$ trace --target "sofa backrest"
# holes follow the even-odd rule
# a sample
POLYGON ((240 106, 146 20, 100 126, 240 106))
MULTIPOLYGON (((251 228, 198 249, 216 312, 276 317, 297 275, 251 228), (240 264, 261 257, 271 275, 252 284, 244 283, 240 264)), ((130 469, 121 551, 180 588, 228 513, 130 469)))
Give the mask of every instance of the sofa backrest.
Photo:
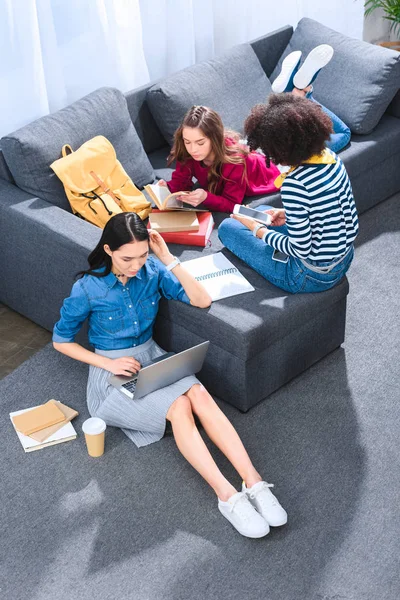
POLYGON ((56 112, 43 117, 2 138, 1 145, 4 157, 18 187, 64 209, 69 210, 69 205, 62 184, 50 167, 51 163, 60 157, 62 146, 69 143, 75 151, 87 140, 99 135, 105 136, 114 146, 118 157, 127 172, 139 188, 155 179, 154 172, 132 123, 127 107, 125 97, 119 90, 112 88, 101 88, 70 105, 56 112))
MULTIPOLYGON (((133 123, 147 153, 153 152, 166 145, 166 141, 156 123, 150 111, 146 98, 148 90, 158 83, 158 81, 153 81, 140 88, 130 91, 125 94, 130 115, 133 123)), ((293 29, 290 25, 249 42, 254 51, 267 77, 270 75, 293 34, 293 29)))
POLYGON ((10 183, 14 183, 14 179, 10 171, 4 158, 3 153, 0 148, 0 179, 3 179, 10 182, 10 183))
POLYGON ((396 94, 394 98, 389 106, 386 111, 387 113, 400 119, 400 89, 396 94))
POLYGON ((344 35, 308 18, 302 18, 299 23, 287 47, 272 74, 272 82, 280 72, 282 61, 291 51, 302 50, 304 60, 309 52, 316 46, 322 44, 330 44, 335 51, 331 62, 321 72, 313 85, 315 99, 339 116, 350 128, 353 133, 368 134, 375 128, 400 88, 400 53, 344 35))

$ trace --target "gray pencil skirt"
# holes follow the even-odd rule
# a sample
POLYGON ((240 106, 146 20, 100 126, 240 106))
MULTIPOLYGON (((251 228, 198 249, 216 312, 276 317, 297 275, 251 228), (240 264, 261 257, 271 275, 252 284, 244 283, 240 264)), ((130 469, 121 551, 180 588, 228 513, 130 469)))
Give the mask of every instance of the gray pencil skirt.
MULTIPOLYGON (((109 426, 120 427, 127 436, 139 447, 158 441, 164 436, 166 424, 166 415, 171 405, 178 397, 186 392, 194 385, 201 383, 194 375, 186 377, 168 386, 146 395, 138 400, 130 399, 108 383, 109 372, 101 368, 90 366, 87 388, 87 404, 90 415, 102 418, 109 426)), ((135 347, 127 349, 105 351, 101 350, 94 350, 98 354, 111 358, 119 358, 125 356, 134 356, 141 364, 145 364, 167 352, 157 345, 154 340, 150 339, 145 343, 135 347)))

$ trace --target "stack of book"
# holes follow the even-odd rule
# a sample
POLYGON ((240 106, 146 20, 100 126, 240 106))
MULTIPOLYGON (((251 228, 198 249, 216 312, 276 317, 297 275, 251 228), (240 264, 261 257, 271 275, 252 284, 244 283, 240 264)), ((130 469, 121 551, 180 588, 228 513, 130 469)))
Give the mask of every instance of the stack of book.
POLYGON ((42 405, 10 413, 10 418, 16 432, 25 452, 29 452, 60 443, 71 440, 76 438, 76 432, 70 421, 79 414, 76 410, 72 409, 58 401, 52 399, 42 405))
POLYGON ((214 226, 214 221, 211 212, 206 211, 187 206, 180 200, 177 200, 176 196, 184 196, 188 192, 182 192, 170 193, 167 187, 156 185, 146 185, 145 189, 149 196, 153 201, 157 209, 153 209, 149 217, 149 222, 148 227, 158 232, 167 243, 171 243, 200 246, 204 247, 207 244, 214 226))

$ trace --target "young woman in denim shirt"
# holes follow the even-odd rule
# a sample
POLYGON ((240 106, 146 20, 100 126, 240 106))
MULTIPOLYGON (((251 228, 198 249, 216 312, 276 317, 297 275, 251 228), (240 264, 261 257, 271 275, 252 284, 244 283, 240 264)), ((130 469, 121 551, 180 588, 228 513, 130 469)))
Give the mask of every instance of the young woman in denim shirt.
POLYGON ((166 420, 170 421, 177 446, 183 455, 217 493, 219 510, 241 534, 250 537, 262 537, 268 533, 269 527, 283 525, 287 519, 286 513, 254 467, 235 429, 207 391, 193 375, 136 400, 130 399, 108 383, 110 373, 129 376, 144 364, 165 353, 151 337, 161 295, 206 309, 211 303, 211 299, 201 284, 195 280, 171 254, 163 239, 157 232, 149 231, 136 213, 122 213, 111 218, 104 230, 98 245, 88 257, 90 267, 73 286, 71 294, 63 303, 60 319, 54 327, 53 342, 55 349, 70 357, 90 365, 87 389, 87 401, 90 414, 102 418, 109 425, 119 427, 139 447, 160 440, 165 432, 166 420), (243 480, 242 492, 237 492, 217 467, 195 424, 194 415, 197 415, 209 437, 229 459, 243 480), (87 350, 73 340, 87 318, 89 323, 88 337, 95 351, 87 350), (149 257, 149 248, 156 255, 149 257))

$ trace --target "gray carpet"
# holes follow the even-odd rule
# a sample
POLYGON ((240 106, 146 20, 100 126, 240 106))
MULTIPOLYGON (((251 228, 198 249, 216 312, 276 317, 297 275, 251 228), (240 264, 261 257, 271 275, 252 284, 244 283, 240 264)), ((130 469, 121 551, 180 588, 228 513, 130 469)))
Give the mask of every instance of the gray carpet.
MULTIPOLYGON (((276 492, 289 514, 289 524, 261 540, 245 540, 218 513, 214 495, 179 454, 171 436, 152 446, 139 450, 117 429, 108 428, 106 453, 102 459, 89 459, 81 432, 77 440, 25 455, 9 422, 8 413, 54 397, 82 411, 74 423, 78 431, 87 413, 85 406, 86 368, 58 354, 48 346, 0 383, 2 456, 0 512, 1 516, 1 597, 8 600, 65 600, 78 599, 203 600, 247 598, 260 600, 397 600, 400 596, 399 570, 400 526, 398 515, 400 479, 399 396, 399 267, 400 195, 363 214, 355 261, 349 273, 350 287, 346 344, 245 415, 224 404, 224 409, 239 431, 259 471, 276 485, 276 492)), ((219 452, 212 450, 227 476, 239 487, 239 478, 219 452)))

